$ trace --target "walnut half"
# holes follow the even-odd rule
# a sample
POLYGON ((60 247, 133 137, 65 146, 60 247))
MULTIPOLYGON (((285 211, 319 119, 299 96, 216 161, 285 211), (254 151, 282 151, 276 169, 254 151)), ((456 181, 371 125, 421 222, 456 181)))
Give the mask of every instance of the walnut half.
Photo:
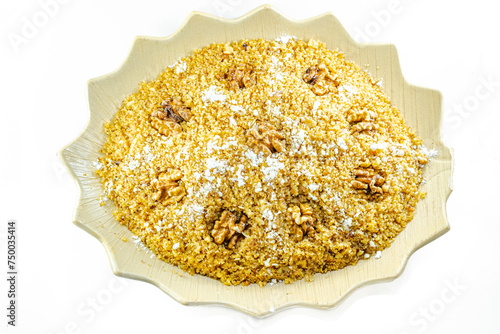
POLYGON ((184 106, 178 98, 174 98, 166 101, 163 101, 160 108, 154 111, 151 115, 151 123, 152 127, 156 129, 161 134, 166 136, 169 135, 179 133, 183 130, 179 123, 182 121, 189 121, 192 117, 190 109, 184 106))
POLYGON ((312 217, 313 211, 309 204, 301 204, 298 206, 294 205, 290 205, 287 211, 290 213, 292 221, 296 224, 296 228, 294 229, 295 235, 295 241, 301 241, 305 235, 315 232, 313 225, 315 219, 312 217))
POLYGON ((353 188, 359 190, 365 190, 369 194, 378 194, 382 195, 383 193, 382 186, 384 185, 385 181, 384 177, 376 173, 374 170, 366 168, 360 168, 354 170, 355 179, 352 183, 353 188))
POLYGON ((303 76, 303 80, 307 83, 312 85, 311 89, 315 94, 320 96, 324 95, 328 93, 336 93, 337 91, 338 82, 336 80, 336 76, 332 76, 325 65, 326 64, 321 63, 317 65, 309 67, 306 71, 303 76))
POLYGON ((351 123, 351 131, 356 132, 361 132, 365 131, 378 130, 379 126, 373 122, 377 119, 377 115, 375 112, 365 108, 359 110, 353 109, 349 109, 346 116, 347 121, 351 123))
POLYGON ((165 205, 173 204, 180 201, 185 195, 185 190, 183 186, 179 184, 179 182, 183 176, 181 171, 176 169, 169 172, 164 172, 159 174, 158 178, 152 181, 152 185, 155 190, 153 196, 153 200, 161 202, 165 205))
POLYGON ((233 90, 237 90, 250 87, 256 84, 256 74, 252 65, 248 64, 240 64, 236 66, 230 67, 225 75, 225 77, 228 81, 229 88, 233 90))
POLYGON ((216 244, 222 244, 226 241, 228 241, 227 248, 229 249, 233 249, 239 239, 243 236, 242 232, 244 231, 247 226, 248 220, 246 216, 242 214, 238 219, 238 216, 234 214, 227 210, 224 210, 221 215, 219 219, 215 223, 213 228, 211 234, 216 244))
POLYGON ((255 126, 248 130, 247 133, 249 136, 250 146, 255 148, 257 150, 263 152, 265 156, 267 156, 275 152, 283 152, 285 146, 283 141, 284 137, 281 133, 278 132, 274 126, 266 122, 262 122, 260 123, 256 123, 255 126))

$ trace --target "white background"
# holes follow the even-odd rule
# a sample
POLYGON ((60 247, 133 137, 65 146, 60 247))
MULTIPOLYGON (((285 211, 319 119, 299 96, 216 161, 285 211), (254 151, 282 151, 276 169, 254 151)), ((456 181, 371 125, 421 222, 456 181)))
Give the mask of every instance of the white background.
POLYGON ((500 333, 500 272, 498 243, 500 232, 499 206, 500 126, 500 51, 498 35, 500 24, 493 0, 461 1, 402 0, 350 1, 268 1, 294 19, 308 18, 328 11, 332 12, 358 41, 394 43, 398 49, 404 74, 410 83, 437 89, 443 93, 446 118, 443 124, 446 143, 455 149, 454 189, 447 206, 451 231, 414 254, 401 277, 394 281, 361 288, 334 309, 324 311, 301 308, 288 309, 264 320, 256 320, 236 311, 220 307, 188 307, 180 304, 152 285, 136 281, 114 278, 105 251, 98 241, 71 223, 78 190, 58 161, 57 152, 83 130, 89 117, 86 92, 86 80, 110 72, 121 65, 136 35, 165 36, 174 32, 191 11, 198 10, 231 18, 239 17, 264 2, 243 0, 122 1, 82 0, 61 0, 45 23, 42 1, 14 1, 0 0, 0 238, 1 242, 0 333, 5 331, 6 284, 4 280, 7 219, 17 219, 19 244, 18 326, 11 333, 278 333, 282 332, 371 333, 500 333), (35 32, 22 29, 30 22, 40 25, 35 32))

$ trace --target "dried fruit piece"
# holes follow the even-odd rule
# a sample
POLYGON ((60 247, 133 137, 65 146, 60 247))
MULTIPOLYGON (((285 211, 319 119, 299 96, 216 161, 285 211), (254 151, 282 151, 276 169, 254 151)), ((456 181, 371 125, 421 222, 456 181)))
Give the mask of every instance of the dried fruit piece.
POLYGON ((284 140, 283 142, 284 136, 278 132, 274 126, 266 122, 255 123, 255 126, 248 130, 247 133, 249 136, 250 146, 254 147, 257 150, 263 152, 265 156, 267 156, 275 152, 283 152, 285 147, 284 140))
POLYGON ((305 235, 315 232, 313 225, 315 219, 312 217, 313 211, 309 204, 301 204, 298 206, 294 205, 290 205, 287 211, 290 213, 292 221, 296 224, 296 228, 294 229, 295 235, 295 241, 301 241, 305 235))
POLYGON ((311 89, 315 94, 320 96, 324 95, 328 93, 333 93, 337 92, 338 83, 336 80, 336 76, 331 75, 324 63, 317 64, 319 65, 309 67, 306 71, 303 76, 303 80, 307 83, 312 85, 311 89))
POLYGON ((162 202, 165 205, 173 204, 180 201, 185 195, 185 190, 183 186, 179 184, 179 182, 183 176, 181 171, 177 169, 168 172, 164 172, 159 174, 158 178, 152 181, 152 187, 156 190, 153 196, 153 200, 162 202))
POLYGON ((248 222, 248 218, 244 215, 241 215, 239 218, 234 214, 227 210, 224 210, 221 215, 219 219, 215 223, 213 228, 211 234, 216 244, 222 244, 226 241, 228 241, 227 248, 229 249, 233 249, 239 239, 243 236, 243 232, 247 226, 248 222))

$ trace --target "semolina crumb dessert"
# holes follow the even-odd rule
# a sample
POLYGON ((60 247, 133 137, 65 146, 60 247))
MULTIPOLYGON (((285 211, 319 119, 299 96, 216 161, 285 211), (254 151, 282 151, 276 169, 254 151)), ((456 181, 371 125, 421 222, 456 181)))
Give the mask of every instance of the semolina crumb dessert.
POLYGON ((255 283, 263 286, 271 282, 291 282, 302 279, 311 280, 314 274, 337 270, 371 257, 378 258, 412 219, 418 202, 425 194, 420 191, 424 167, 436 152, 427 149, 405 122, 377 81, 338 51, 328 50, 324 44, 315 40, 304 41, 289 36, 272 41, 258 39, 211 45, 195 51, 168 68, 152 81, 141 83, 137 91, 126 98, 111 122, 105 125, 107 139, 102 150, 103 155, 95 164, 107 197, 116 204, 114 216, 159 258, 192 274, 200 274, 234 285, 255 283))

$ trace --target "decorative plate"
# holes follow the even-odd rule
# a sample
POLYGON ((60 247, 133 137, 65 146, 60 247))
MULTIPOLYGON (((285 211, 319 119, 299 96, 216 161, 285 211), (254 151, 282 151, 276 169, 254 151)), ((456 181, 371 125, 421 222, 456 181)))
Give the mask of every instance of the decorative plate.
POLYGON ((72 143, 62 150, 62 159, 80 187, 80 195, 73 222, 100 240, 106 249, 113 271, 117 275, 152 283, 180 302, 187 305, 218 304, 232 307, 252 315, 262 317, 294 305, 327 308, 334 306, 354 290, 366 284, 395 278, 402 272, 409 257, 416 250, 449 230, 445 210, 446 201, 451 191, 452 159, 450 150, 441 143, 440 134, 442 113, 441 95, 438 91, 410 85, 403 77, 395 47, 391 45, 369 45, 355 42, 333 15, 328 13, 305 20, 297 21, 287 18, 268 5, 259 8, 238 19, 230 20, 196 12, 191 14, 180 28, 171 36, 162 38, 150 37, 137 37, 126 60, 115 72, 88 81, 90 120, 84 132, 72 143), (362 66, 376 79, 383 78, 384 90, 402 113, 407 125, 414 129, 428 147, 439 150, 438 157, 428 164, 425 171, 427 181, 421 188, 429 194, 419 202, 415 218, 397 237, 390 248, 384 250, 381 259, 370 258, 338 271, 315 275, 314 282, 297 281, 292 284, 277 283, 260 288, 256 283, 248 286, 225 286, 216 280, 198 275, 191 276, 178 268, 158 259, 149 251, 132 242, 133 234, 115 220, 112 214, 114 205, 109 202, 102 207, 99 199, 104 192, 92 164, 100 155, 99 151, 105 140, 103 123, 110 121, 125 97, 136 90, 140 82, 154 79, 159 73, 195 48, 200 48, 211 43, 221 43, 248 38, 276 39, 282 35, 292 35, 304 40, 314 38, 325 42, 329 49, 338 49, 346 54, 346 58, 362 66))

